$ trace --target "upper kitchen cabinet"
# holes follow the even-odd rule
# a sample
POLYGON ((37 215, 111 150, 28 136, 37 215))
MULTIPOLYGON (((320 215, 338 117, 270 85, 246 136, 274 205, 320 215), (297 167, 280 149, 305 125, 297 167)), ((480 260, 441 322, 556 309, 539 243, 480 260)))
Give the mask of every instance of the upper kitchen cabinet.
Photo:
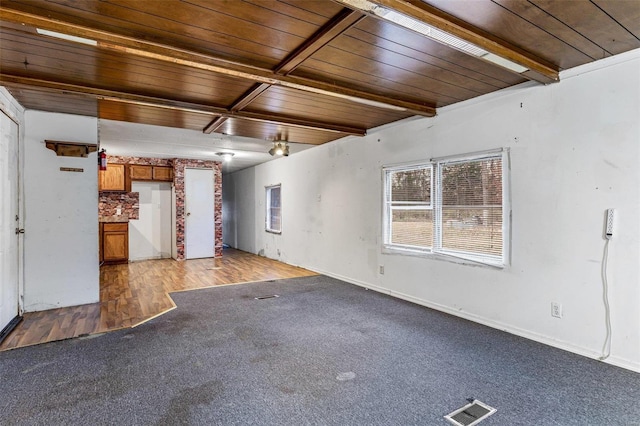
POLYGON ((149 165, 129 165, 129 172, 131 180, 153 180, 153 166, 149 165))
POLYGON ((162 166, 140 165, 129 165, 129 175, 131 180, 150 181, 173 181, 173 169, 170 167, 162 166))
POLYGON ((123 164, 108 164, 107 169, 103 171, 99 171, 99 191, 127 191, 126 166, 123 164))
POLYGON ((153 180, 158 181, 173 181, 173 167, 153 166, 153 180))

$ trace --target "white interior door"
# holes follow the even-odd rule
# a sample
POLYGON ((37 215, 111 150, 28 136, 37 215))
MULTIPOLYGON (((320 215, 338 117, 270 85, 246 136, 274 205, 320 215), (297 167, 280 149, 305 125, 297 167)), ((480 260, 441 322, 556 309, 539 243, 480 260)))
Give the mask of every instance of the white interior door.
POLYGON ((19 315, 19 235, 15 232, 20 225, 19 219, 18 174, 18 125, 5 114, 0 112, 0 218, 0 331, 14 318, 19 315))
POLYGON ((190 169, 188 167, 185 171, 185 259, 213 257, 215 252, 214 207, 214 177, 213 170, 209 169, 190 169))
POLYGON ((129 220, 129 260, 137 260, 167 258, 171 257, 172 210, 171 205, 171 184, 164 182, 132 182, 131 192, 139 192, 139 220, 129 220))

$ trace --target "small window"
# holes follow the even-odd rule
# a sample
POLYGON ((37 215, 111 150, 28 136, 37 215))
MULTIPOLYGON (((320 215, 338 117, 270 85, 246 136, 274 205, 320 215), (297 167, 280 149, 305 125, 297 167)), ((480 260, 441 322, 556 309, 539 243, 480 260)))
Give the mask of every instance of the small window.
POLYGON ((391 168, 386 170, 386 211, 388 216, 386 234, 386 243, 395 246, 419 250, 431 249, 433 242, 433 213, 431 184, 432 180, 432 165, 420 165, 422 166, 391 168))
POLYGON ((508 199, 505 195, 507 153, 497 152, 436 159, 418 165, 389 167, 384 167, 385 189, 384 244, 387 249, 441 254, 496 266, 503 266, 507 264, 509 221, 510 214, 508 199))
POLYGON ((266 231, 276 233, 281 233, 282 229, 281 199, 281 185, 266 186, 266 231))

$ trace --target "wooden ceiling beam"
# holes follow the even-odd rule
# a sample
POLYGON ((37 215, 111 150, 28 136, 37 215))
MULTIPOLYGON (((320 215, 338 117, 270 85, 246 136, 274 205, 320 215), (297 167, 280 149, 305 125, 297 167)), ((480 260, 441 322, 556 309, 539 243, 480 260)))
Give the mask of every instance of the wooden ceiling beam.
POLYGON ((251 88, 234 102, 229 109, 232 111, 239 111, 243 109, 270 87, 271 85, 264 83, 260 83, 255 85, 251 88))
POLYGON ((203 133, 208 134, 214 132, 226 122, 228 118, 226 117, 219 116, 212 121, 203 129, 203 133))
POLYGON ((128 103, 137 105, 176 110, 209 115, 216 115, 220 117, 244 119, 254 121, 262 121, 291 126, 358 136, 366 135, 366 129, 356 127, 299 118, 277 114, 248 112, 240 111, 235 112, 222 107, 211 105, 191 102, 187 102, 132 93, 55 81, 46 80, 0 73, 0 84, 21 88, 39 88, 60 93, 69 93, 80 94, 103 100, 128 103))
POLYGON ((320 49, 344 32, 362 20, 366 15, 359 11, 355 11, 348 8, 343 8, 338 14, 299 47, 295 50, 276 67, 275 72, 279 74, 287 75, 292 72, 307 59, 320 49))
POLYGON ((435 116, 435 108, 432 104, 393 98, 361 90, 307 78, 281 75, 277 74, 271 70, 226 60, 207 53, 197 52, 168 45, 91 28, 0 6, 0 20, 26 25, 97 41, 98 48, 167 62, 261 83, 265 83, 348 100, 375 107, 399 111, 404 111, 423 116, 435 116))
POLYGON ((530 71, 516 74, 546 84, 552 82, 559 81, 559 72, 558 67, 514 45, 470 24, 444 12, 420 0, 360 0, 333 0, 338 3, 350 8, 384 20, 367 9, 373 3, 384 7, 438 29, 479 47, 490 53, 509 60, 526 68, 530 71))
MULTIPOLYGON (((268 89, 271 85, 264 83, 259 83, 255 85, 242 95, 228 108, 230 112, 238 112, 248 105, 261 94, 268 89)), ((216 131, 227 119, 227 117, 220 117, 215 119, 211 122, 203 129, 203 133, 209 134, 216 131)))
MULTIPOLYGON (((338 14, 306 41, 289 55, 275 68, 274 72, 277 74, 287 75, 293 71, 307 59, 321 48, 365 17, 366 15, 344 7, 338 14)), ((272 85, 265 83, 258 83, 237 99, 229 109, 234 112, 242 110, 268 89, 272 85)), ((225 122, 226 118, 220 117, 207 125, 203 130, 204 134, 213 132, 225 122)))

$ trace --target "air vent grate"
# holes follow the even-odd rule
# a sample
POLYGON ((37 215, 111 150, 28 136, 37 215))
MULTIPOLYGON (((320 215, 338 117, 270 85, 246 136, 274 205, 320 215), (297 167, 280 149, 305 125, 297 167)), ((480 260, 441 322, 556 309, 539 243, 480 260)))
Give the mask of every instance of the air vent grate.
POLYGON ((479 423, 497 411, 497 410, 477 400, 473 400, 470 403, 443 417, 452 424, 458 426, 472 426, 479 423))

